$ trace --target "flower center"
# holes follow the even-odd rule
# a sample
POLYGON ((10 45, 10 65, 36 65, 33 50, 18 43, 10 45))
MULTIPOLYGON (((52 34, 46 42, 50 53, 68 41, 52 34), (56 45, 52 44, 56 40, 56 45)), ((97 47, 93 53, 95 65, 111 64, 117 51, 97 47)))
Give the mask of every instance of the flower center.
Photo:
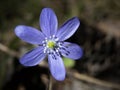
POLYGON ((68 55, 69 55, 70 52, 65 49, 68 47, 63 45, 64 42, 63 41, 59 41, 57 37, 56 38, 54 34, 53 36, 47 37, 45 39, 42 43, 42 44, 44 48, 44 53, 51 55, 52 55, 52 58, 55 59, 57 58, 56 55, 59 56, 61 55, 61 51, 59 50, 63 50, 67 56, 68 55))
POLYGON ((47 47, 51 49, 53 49, 56 45, 56 43, 54 41, 50 40, 47 42, 47 47))
POLYGON ((44 53, 50 54, 56 52, 58 52, 58 47, 59 47, 58 43, 58 39, 59 38, 55 37, 55 35, 49 37, 44 39, 46 40, 43 41, 44 51, 44 53))

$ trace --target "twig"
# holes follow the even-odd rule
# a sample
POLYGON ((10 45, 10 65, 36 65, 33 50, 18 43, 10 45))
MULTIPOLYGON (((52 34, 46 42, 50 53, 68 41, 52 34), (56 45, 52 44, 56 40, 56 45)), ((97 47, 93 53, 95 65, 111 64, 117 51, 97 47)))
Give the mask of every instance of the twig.
POLYGON ((19 56, 18 52, 14 51, 10 49, 6 46, 0 43, 0 50, 6 53, 11 56, 15 57, 19 57, 19 56))
POLYGON ((109 82, 97 79, 93 77, 91 77, 87 75, 78 73, 79 72, 73 71, 71 72, 67 73, 73 76, 73 77, 79 80, 80 80, 90 83, 98 85, 109 88, 119 89, 120 90, 120 84, 109 82))

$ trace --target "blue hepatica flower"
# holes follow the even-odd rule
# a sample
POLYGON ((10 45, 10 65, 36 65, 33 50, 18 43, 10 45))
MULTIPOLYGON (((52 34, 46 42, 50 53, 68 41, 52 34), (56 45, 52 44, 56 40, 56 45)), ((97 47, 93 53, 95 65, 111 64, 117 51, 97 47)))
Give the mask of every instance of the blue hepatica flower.
POLYGON ((38 64, 47 56, 48 56, 48 61, 51 73, 53 77, 57 80, 61 81, 65 79, 66 72, 65 69, 64 64, 62 58, 62 56, 73 59, 75 60, 80 58, 82 55, 82 50, 78 45, 73 43, 65 42, 63 41, 65 40, 72 36, 75 32, 79 26, 80 24, 79 19, 76 17, 74 17, 65 22, 59 29, 58 27, 58 23, 57 18, 53 10, 49 8, 44 8, 41 13, 40 18, 40 23, 41 31, 38 30, 32 27, 23 25, 20 25, 15 28, 15 33, 18 37, 24 41, 29 43, 32 44, 37 44, 38 46, 21 57, 20 62, 22 64, 25 66, 34 66, 38 64))

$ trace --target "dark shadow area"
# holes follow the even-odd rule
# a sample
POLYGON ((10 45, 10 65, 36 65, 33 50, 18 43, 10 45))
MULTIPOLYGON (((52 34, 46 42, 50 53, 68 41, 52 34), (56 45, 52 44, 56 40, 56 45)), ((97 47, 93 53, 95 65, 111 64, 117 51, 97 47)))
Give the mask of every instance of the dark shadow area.
MULTIPOLYGON (((4 85, 2 90, 22 90, 19 88, 23 88, 25 90, 45 90, 46 88, 46 87, 41 78, 41 76, 45 74, 46 75, 48 75, 48 69, 43 67, 38 66, 30 67, 22 67, 21 65, 17 65, 17 68, 16 66, 13 74, 10 80, 5 83, 5 85, 4 85)), ((16 64, 19 64, 17 61, 16 64)))

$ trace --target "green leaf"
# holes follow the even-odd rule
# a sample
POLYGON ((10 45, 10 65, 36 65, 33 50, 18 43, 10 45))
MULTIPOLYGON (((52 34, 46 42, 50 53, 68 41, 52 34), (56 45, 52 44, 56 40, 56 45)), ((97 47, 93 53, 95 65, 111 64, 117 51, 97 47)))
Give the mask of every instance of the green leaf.
POLYGON ((64 57, 63 58, 63 59, 65 67, 70 68, 71 68, 75 65, 75 61, 71 59, 64 57))

